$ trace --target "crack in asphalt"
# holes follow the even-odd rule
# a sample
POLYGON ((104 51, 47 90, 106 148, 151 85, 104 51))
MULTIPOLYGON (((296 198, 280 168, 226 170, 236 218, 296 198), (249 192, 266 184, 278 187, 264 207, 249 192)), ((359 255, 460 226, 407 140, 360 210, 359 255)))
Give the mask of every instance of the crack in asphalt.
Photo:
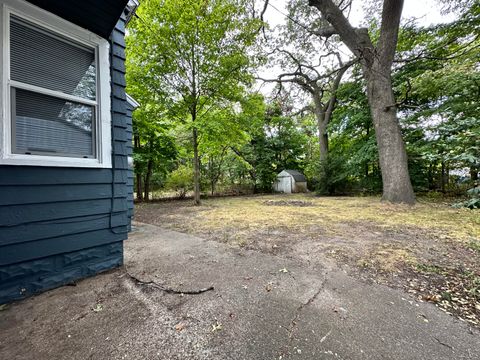
POLYGON ((327 277, 329 273, 328 270, 324 275, 324 277, 319 287, 315 293, 305 302, 301 304, 297 307, 295 311, 295 315, 291 321, 289 326, 287 330, 288 332, 288 341, 282 350, 279 351, 279 359, 281 359, 285 356, 289 354, 289 350, 295 337, 295 333, 298 328, 298 319, 303 309, 313 303, 324 289, 327 281, 327 277))

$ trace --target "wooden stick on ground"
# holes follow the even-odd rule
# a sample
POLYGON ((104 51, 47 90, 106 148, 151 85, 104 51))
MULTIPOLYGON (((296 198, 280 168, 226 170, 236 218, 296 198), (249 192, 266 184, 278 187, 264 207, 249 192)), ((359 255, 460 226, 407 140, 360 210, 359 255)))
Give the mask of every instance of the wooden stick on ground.
POLYGON ((152 287, 158 289, 167 293, 174 294, 196 295, 204 293, 209 291, 213 291, 215 287, 211 286, 206 288, 204 288, 197 290, 177 290, 172 288, 166 287, 153 281, 144 281, 138 278, 130 273, 125 266, 125 272, 131 279, 135 281, 135 283, 143 285, 152 287))

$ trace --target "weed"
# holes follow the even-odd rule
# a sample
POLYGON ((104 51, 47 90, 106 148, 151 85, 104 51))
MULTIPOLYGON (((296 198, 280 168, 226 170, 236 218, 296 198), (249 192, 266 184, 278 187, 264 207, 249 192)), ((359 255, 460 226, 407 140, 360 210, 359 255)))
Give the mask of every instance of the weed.
POLYGON ((480 241, 474 240, 473 240, 468 243, 467 247, 475 251, 480 252, 480 241))
POLYGON ((417 271, 424 273, 435 274, 443 274, 447 271, 445 269, 441 267, 436 265, 426 264, 416 264, 415 268, 416 266, 417 271))

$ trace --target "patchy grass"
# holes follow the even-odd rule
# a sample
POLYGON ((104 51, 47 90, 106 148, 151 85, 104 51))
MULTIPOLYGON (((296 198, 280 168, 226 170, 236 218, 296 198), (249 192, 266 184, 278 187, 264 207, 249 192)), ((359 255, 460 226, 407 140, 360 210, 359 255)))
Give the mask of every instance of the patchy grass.
POLYGON ((467 246, 471 249, 479 253, 480 253, 480 241, 473 240, 469 242, 467 246))
POLYGON ((478 210, 455 209, 446 204, 421 198, 415 206, 383 204, 378 197, 318 197, 307 194, 220 198, 204 200, 201 206, 196 207, 189 201, 179 201, 136 205, 137 220, 205 237, 237 247, 256 250, 304 259, 311 263, 327 256, 334 259, 341 265, 346 265, 351 273, 364 279, 402 288, 425 301, 432 301, 444 310, 478 326, 480 319, 480 214, 478 210))

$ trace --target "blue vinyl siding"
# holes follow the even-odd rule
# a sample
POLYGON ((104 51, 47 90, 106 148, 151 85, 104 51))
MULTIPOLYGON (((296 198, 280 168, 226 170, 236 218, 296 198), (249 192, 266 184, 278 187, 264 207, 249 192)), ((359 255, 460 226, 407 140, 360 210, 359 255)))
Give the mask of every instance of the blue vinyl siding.
MULTIPOLYGON (((133 218, 134 212, 134 196, 133 192, 134 180, 134 175, 133 166, 127 170, 127 199, 128 213, 129 223, 128 228, 130 232, 131 229, 131 222, 133 218)), ((132 113, 134 109, 128 104, 127 109, 127 128, 126 126, 127 134, 127 142, 126 151, 128 157, 133 157, 133 148, 132 141, 133 137, 132 122, 132 113)))
POLYGON ((123 261, 123 242, 127 237, 133 208, 131 172, 128 168, 127 156, 131 153, 131 113, 127 108, 125 89, 125 24, 122 16, 111 36, 111 77, 112 93, 111 97, 112 115, 112 169, 104 169, 16 166, 0 166, 0 303, 18 299, 121 265, 123 261))

